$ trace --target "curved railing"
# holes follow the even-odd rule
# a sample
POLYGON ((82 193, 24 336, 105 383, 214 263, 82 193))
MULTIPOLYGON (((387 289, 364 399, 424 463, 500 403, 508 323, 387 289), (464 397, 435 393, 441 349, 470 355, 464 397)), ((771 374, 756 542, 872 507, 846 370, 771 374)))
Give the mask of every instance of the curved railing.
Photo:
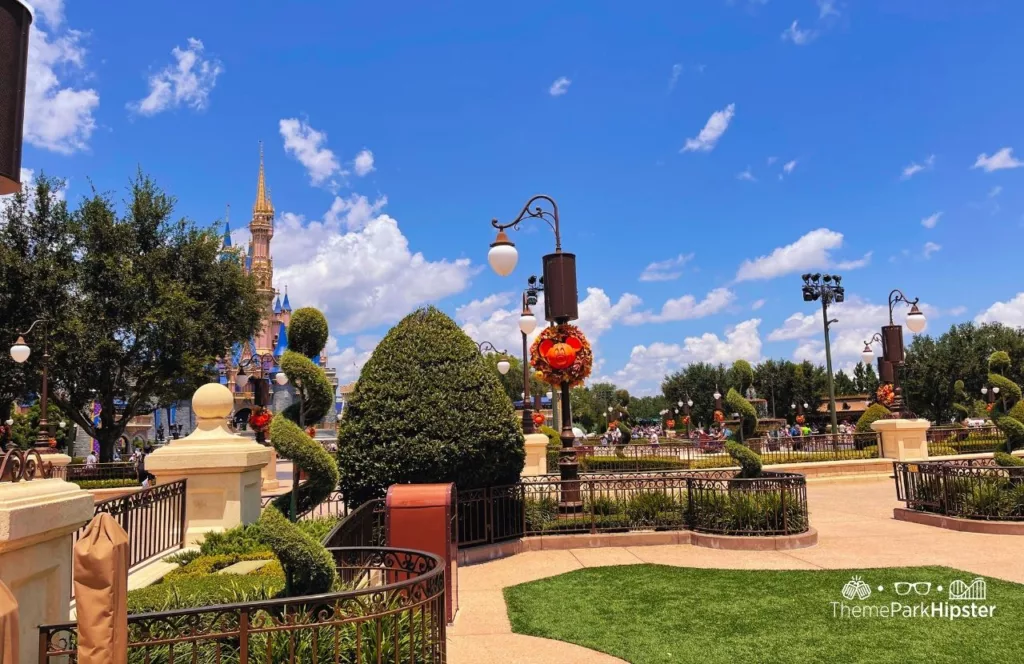
POLYGON ((894 462, 894 474, 898 500, 905 502, 910 509, 970 519, 987 520, 1024 521, 1024 467, 1012 466, 998 466, 993 459, 958 459, 954 460, 911 462, 894 462))
POLYGON ((809 527, 805 477, 792 473, 765 472, 758 478, 738 479, 734 470, 683 471, 584 475, 577 482, 582 505, 570 514, 562 507, 563 481, 549 476, 526 478, 520 484, 463 491, 458 492, 459 543, 462 548, 526 536, 659 530, 690 530, 715 534, 761 536, 791 535, 806 532, 809 527))
POLYGON ((45 460, 38 450, 32 449, 23 450, 19 449, 9 449, 0 456, 0 482, 7 482, 30 481, 34 479, 45 479, 60 476, 61 471, 50 462, 45 460))
MULTIPOLYGON (((340 577, 350 589, 328 594, 130 615, 128 619, 128 661, 150 664, 181 662, 251 664, 268 662, 293 664, 312 662, 443 664, 446 628, 444 562, 435 555, 420 551, 377 547, 331 548, 340 577)), ((77 662, 78 635, 76 622, 40 626, 41 662, 77 662)))

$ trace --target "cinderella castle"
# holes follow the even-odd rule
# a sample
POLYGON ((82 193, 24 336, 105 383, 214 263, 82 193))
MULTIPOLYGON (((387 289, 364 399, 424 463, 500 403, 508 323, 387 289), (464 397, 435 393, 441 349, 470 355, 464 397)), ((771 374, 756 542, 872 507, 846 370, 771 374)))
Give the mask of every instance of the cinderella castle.
MULTIPOLYGON (((283 385, 274 379, 279 371, 278 362, 288 347, 287 336, 292 310, 287 291, 283 295, 273 287, 273 262, 270 245, 273 237, 275 212, 266 183, 262 149, 261 145, 256 197, 249 226, 250 240, 244 251, 233 246, 229 219, 225 221, 222 260, 242 260, 245 271, 255 277, 258 295, 265 301, 265 310, 259 332, 244 343, 236 343, 228 355, 217 363, 220 382, 233 391, 235 400, 234 422, 243 427, 254 406, 266 406, 276 413, 290 405, 295 391, 289 382, 283 385)), ((335 369, 326 367, 327 356, 325 348, 312 362, 324 368, 336 394, 338 382, 335 369)), ((330 412, 317 427, 333 429, 336 421, 336 412, 330 412)))

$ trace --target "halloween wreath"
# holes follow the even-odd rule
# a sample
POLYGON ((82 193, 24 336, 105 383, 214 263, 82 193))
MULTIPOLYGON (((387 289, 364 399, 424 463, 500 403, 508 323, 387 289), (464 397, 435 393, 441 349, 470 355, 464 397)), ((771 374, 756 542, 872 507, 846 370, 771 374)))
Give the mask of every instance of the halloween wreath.
POLYGON ((591 374, 593 357, 590 345, 580 329, 573 325, 566 324, 545 328, 534 341, 531 348, 530 362, 540 379, 553 386, 559 386, 566 381, 571 387, 579 385, 591 374))

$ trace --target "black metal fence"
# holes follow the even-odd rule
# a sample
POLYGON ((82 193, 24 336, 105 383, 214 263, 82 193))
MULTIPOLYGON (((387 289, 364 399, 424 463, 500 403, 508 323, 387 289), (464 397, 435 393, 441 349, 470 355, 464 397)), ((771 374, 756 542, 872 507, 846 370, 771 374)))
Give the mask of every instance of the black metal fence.
MULTIPOLYGON (((348 515, 348 506, 343 497, 340 491, 334 491, 323 501, 299 514, 299 520, 313 520, 326 517, 343 517, 348 515)), ((277 498, 277 496, 265 495, 261 497, 261 509, 265 509, 269 505, 277 498)))
MULTIPOLYGON (((612 446, 581 446, 572 449, 581 471, 591 473, 640 472, 662 470, 708 469, 732 467, 737 464, 725 451, 725 440, 709 439, 697 441, 659 445, 635 444, 612 446)), ((751 449, 759 453, 766 465, 776 464, 855 460, 879 458, 879 435, 874 432, 835 435, 827 434, 791 437, 766 437, 747 440, 745 444, 751 449)), ((548 473, 556 472, 560 450, 548 449, 548 473)))
POLYGON ((138 482, 138 471, 135 462, 112 462, 110 463, 82 464, 69 464, 66 468, 65 479, 70 482, 78 483, 85 482, 95 482, 121 480, 138 482))
MULTIPOLYGON (((185 540, 186 480, 179 480, 123 496, 95 503, 95 514, 106 512, 115 518, 128 535, 130 548, 129 565, 133 568, 150 559, 183 548, 185 540)), ((84 532, 87 526, 83 526, 74 535, 75 543, 84 532)))
MULTIPOLYGON (((128 615, 128 663, 150 664, 178 662, 256 664, 294 664, 315 662, 443 664, 446 660, 446 621, 444 563, 435 555, 418 551, 382 548, 331 548, 340 578, 354 580, 350 589, 330 594, 128 615)), ((78 624, 70 622, 39 627, 39 664, 78 662, 78 624)))
POLYGON ((1005 446, 1006 436, 995 426, 986 426, 982 427, 932 427, 927 432, 927 441, 929 456, 934 457, 962 454, 983 453, 993 452, 1005 446))
POLYGON ((650 530, 691 530, 717 534, 765 536, 803 533, 809 528, 805 478, 799 474, 766 472, 759 478, 739 479, 732 470, 686 471, 615 476, 601 475, 584 476, 576 483, 541 477, 514 485, 462 491, 458 492, 458 527, 460 548, 527 536, 578 533, 599 533, 650 530), (560 504, 577 496, 581 506, 569 514, 560 504))
POLYGON ((905 502, 910 509, 970 519, 1024 521, 1024 467, 999 467, 990 459, 962 459, 957 460, 914 462, 894 462, 894 474, 898 501, 905 502))
POLYGON ((383 499, 375 499, 367 502, 351 512, 346 518, 339 522, 323 540, 323 545, 329 548, 386 546, 385 520, 385 503, 383 499))

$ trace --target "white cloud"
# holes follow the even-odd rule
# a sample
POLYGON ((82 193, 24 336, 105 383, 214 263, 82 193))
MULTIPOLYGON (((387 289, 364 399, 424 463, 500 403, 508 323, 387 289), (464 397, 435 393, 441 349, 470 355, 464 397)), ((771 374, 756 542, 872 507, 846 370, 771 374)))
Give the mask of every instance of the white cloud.
POLYGON ((1004 147, 991 156, 983 153, 978 156, 972 168, 974 169, 981 168, 987 172, 992 172, 997 170, 1018 168, 1024 166, 1024 162, 1017 159, 1013 156, 1013 149, 1010 147, 1004 147))
POLYGON ((778 157, 774 156, 769 156, 766 161, 769 166, 773 165, 778 159, 778 157))
POLYGON ((960 305, 955 307, 950 308, 947 313, 952 316, 962 316, 968 309, 964 306, 960 305))
POLYGON ((938 244, 930 241, 925 243, 922 252, 923 258, 927 260, 935 253, 939 251, 942 247, 938 244))
POLYGON ((727 129, 735 113, 735 103, 730 103, 725 109, 712 113, 705 125, 696 138, 687 139, 681 152, 695 151, 706 152, 713 150, 717 142, 727 129))
POLYGON ((835 0, 818 0, 819 14, 819 19, 825 19, 831 16, 839 17, 840 11, 837 9, 835 0))
POLYGON ((855 259, 840 261, 834 264, 835 269, 840 270, 851 270, 863 268, 870 264, 873 255, 873 251, 869 251, 865 255, 858 259, 855 259))
POLYGON ((921 163, 913 162, 904 168, 901 175, 901 180, 905 180, 909 179, 919 172, 930 170, 933 168, 935 160, 935 154, 929 156, 921 163))
POLYGON ((675 258, 651 263, 646 267, 638 279, 646 282, 675 280, 682 275, 681 268, 687 263, 693 259, 694 253, 688 254, 681 254, 675 258))
POLYGON ((628 325, 635 325, 696 319, 715 314, 723 310, 735 301, 735 294, 727 288, 717 288, 709 292, 699 303, 693 295, 684 295, 678 298, 667 300, 663 305, 660 313, 656 314, 649 310, 630 314, 624 317, 624 323, 628 325))
POLYGON ((751 304, 751 310, 755 311, 759 310, 763 307, 766 302, 766 300, 762 298, 755 301, 751 304))
POLYGON ((285 150, 297 159, 307 170, 313 185, 320 185, 336 174, 343 176, 348 174, 342 171, 340 164, 334 153, 326 147, 327 134, 316 130, 306 122, 293 117, 279 120, 279 130, 284 142, 285 150))
POLYGON ((933 229, 937 224, 943 213, 944 212, 939 211, 921 220, 921 225, 928 229, 933 229))
POLYGON ((343 226, 349 230, 358 230, 367 226, 387 203, 387 197, 383 196, 370 203, 367 197, 357 194, 352 194, 347 199, 339 196, 335 197, 331 206, 324 216, 325 223, 334 226, 343 226))
POLYGON ((639 394, 655 392, 666 374, 691 363, 704 362, 730 364, 740 358, 756 363, 761 357, 761 342, 758 331, 761 320, 756 318, 744 321, 726 330, 724 339, 712 333, 686 338, 681 344, 658 342, 647 345, 635 345, 626 364, 621 370, 607 376, 598 377, 594 381, 607 380, 639 394))
POLYGON ((474 270, 468 259, 429 261, 422 254, 412 252, 395 219, 385 214, 372 217, 365 223, 350 218, 363 214, 365 209, 378 210, 383 204, 383 198, 371 206, 362 196, 354 196, 342 205, 343 211, 326 213, 324 220, 305 223, 302 216, 286 213, 278 220, 272 246, 275 263, 275 283, 281 285, 286 283, 293 298, 323 309, 336 333, 349 334, 394 322, 415 308, 463 291, 467 287, 474 270))
POLYGON ((1002 191, 1002 186, 996 186, 992 187, 988 194, 988 198, 993 198, 999 195, 1002 191))
POLYGON ((809 43, 817 36, 817 32, 813 29, 803 30, 799 29, 797 20, 794 20, 790 26, 782 32, 781 37, 784 41, 788 40, 797 45, 805 45, 809 43))
POLYGON ((143 115, 154 115, 170 108, 185 106, 197 110, 203 110, 207 107, 210 94, 216 84, 217 78, 223 71, 223 66, 218 60, 204 57, 204 43, 198 39, 189 37, 186 48, 173 47, 172 52, 175 62, 150 76, 148 80, 149 94, 140 101, 128 103, 128 108, 143 115))
POLYGON ((556 97, 561 96, 567 93, 568 89, 571 84, 571 80, 568 78, 563 76, 553 82, 549 89, 549 94, 556 97))
POLYGON ((340 385, 345 385, 358 379, 361 369, 370 358, 379 340, 378 338, 369 336, 361 336, 356 339, 355 345, 340 350, 337 338, 332 335, 328 337, 327 350, 328 356, 328 366, 335 369, 340 385))
POLYGON ((674 89, 683 70, 683 64, 677 63, 672 66, 668 87, 670 92, 674 89))
POLYGON ((792 160, 783 165, 783 170, 786 175, 791 174, 795 168, 797 164, 797 160, 792 160))
POLYGON ((820 228, 806 234, 793 243, 785 246, 776 248, 771 254, 743 261, 737 273, 736 281, 743 281, 769 279, 788 274, 802 271, 835 266, 840 269, 855 269, 867 265, 872 257, 870 252, 860 259, 836 263, 832 260, 831 252, 842 246, 844 237, 841 233, 824 228, 820 228))
POLYGON ((455 315, 456 319, 464 322, 472 320, 481 320, 490 316, 500 309, 509 305, 512 301, 513 293, 505 292, 490 295, 482 299, 472 301, 456 308, 455 315))
POLYGON ((364 149, 358 153, 354 160, 353 166, 355 174, 360 177, 364 176, 375 170, 373 152, 367 149, 364 149))
POLYGON ((1024 327, 1024 291, 1007 301, 998 301, 994 303, 987 309, 976 316, 974 320, 978 323, 998 323, 1017 328, 1024 327))
POLYGON ((752 173, 751 168, 749 165, 745 170, 736 175, 737 179, 744 181, 755 182, 757 181, 756 177, 752 173))
POLYGON ((70 154, 87 148, 89 139, 96 126, 93 115, 99 104, 99 95, 95 89, 78 89, 63 84, 57 74, 76 70, 85 73, 85 50, 81 45, 83 33, 72 29, 61 29, 63 22, 63 3, 58 0, 47 0, 38 5, 40 19, 30 27, 29 46, 23 137, 25 141, 37 147, 64 154, 70 154), (53 32, 46 32, 39 28, 45 22, 53 32))
MULTIPOLYGON (((491 300, 493 296, 471 302, 458 309, 456 315, 462 322, 462 329, 477 342, 488 340, 499 348, 511 350, 521 348, 521 334, 517 325, 521 312, 519 301, 510 308, 492 308, 501 298, 503 294, 497 294, 497 299, 491 300)), ((628 316, 642 301, 635 295, 625 292, 615 304, 601 288, 587 288, 587 296, 578 304, 579 319, 574 323, 585 331, 589 341, 596 346, 601 336, 616 323, 628 316)), ((541 292, 536 306, 532 309, 539 321, 543 319, 544 300, 541 292)), ((528 337, 531 342, 540 331, 540 326, 528 337)))

